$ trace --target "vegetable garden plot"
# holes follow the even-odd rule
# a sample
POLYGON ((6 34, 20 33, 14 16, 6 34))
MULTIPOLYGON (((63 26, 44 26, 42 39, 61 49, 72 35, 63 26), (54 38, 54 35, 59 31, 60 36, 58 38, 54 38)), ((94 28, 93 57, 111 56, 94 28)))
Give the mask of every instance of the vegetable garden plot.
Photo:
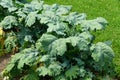
POLYGON ((90 32, 91 31, 104 29, 105 27, 108 23, 104 18, 100 17, 97 18, 92 20, 87 20, 86 18, 86 14, 84 13, 70 12, 71 8, 71 6, 61 5, 56 4, 50 5, 46 4, 42 1, 33 0, 32 2, 28 3, 22 3, 16 0, 0 0, 0 4, 2 8, 7 10, 7 13, 4 18, 0 23, 1 28, 6 32, 6 35, 4 43, 6 50, 6 52, 11 52, 14 48, 18 48, 18 53, 17 53, 11 58, 10 62, 7 67, 3 70, 2 74, 3 74, 4 78, 8 78, 11 80, 18 78, 22 80, 41 80, 45 79, 48 80, 48 78, 54 80, 75 80, 96 79, 96 74, 100 75, 104 73, 104 75, 113 73, 113 71, 111 63, 114 56, 114 53, 110 46, 107 42, 99 42, 95 44, 93 42, 95 38, 90 32))

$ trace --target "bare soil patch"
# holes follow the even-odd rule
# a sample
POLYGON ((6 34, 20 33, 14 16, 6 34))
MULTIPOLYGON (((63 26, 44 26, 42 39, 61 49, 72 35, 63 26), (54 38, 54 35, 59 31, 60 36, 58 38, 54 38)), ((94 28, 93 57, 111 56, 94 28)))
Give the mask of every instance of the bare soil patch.
MULTIPOLYGON (((7 54, 5 55, 0 57, 0 75, 2 71, 4 68, 5 68, 9 61, 11 56, 11 54, 7 54)), ((0 80, 2 80, 1 74, 0 76, 0 80)))

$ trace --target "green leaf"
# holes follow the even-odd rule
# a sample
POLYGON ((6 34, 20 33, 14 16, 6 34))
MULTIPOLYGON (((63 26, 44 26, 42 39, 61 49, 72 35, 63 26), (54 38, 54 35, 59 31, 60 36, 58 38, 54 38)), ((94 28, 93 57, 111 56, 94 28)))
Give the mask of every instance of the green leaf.
POLYGON ((104 26, 107 24, 108 24, 108 22, 105 18, 101 17, 99 17, 95 19, 96 21, 104 26))
POLYGON ((113 51, 107 44, 100 42, 99 42, 95 45, 93 45, 94 48, 92 54, 93 59, 97 62, 101 61, 99 62, 103 63, 108 62, 112 60, 114 56, 114 52, 113 51))
POLYGON ((48 26, 47 32, 55 32, 59 35, 65 35, 65 32, 67 28, 67 25, 64 23, 59 23, 55 24, 49 23, 48 26))
POLYGON ((64 74, 62 74, 60 75, 55 77, 55 80, 67 80, 64 74))
POLYGON ((60 21, 60 17, 58 15, 57 16, 55 12, 49 11, 43 11, 42 14, 38 15, 38 19, 40 20, 40 23, 45 23, 43 24, 51 23, 55 24, 60 21))
POLYGON ((59 15, 66 14, 70 12, 71 8, 71 6, 68 6, 60 5, 56 11, 56 14, 59 15))
POLYGON ((37 16, 36 12, 31 12, 31 14, 30 12, 26 18, 26 22, 25 20, 26 23, 26 26, 30 27, 35 23, 36 19, 36 14, 37 16))
POLYGON ((81 77, 85 77, 86 73, 86 71, 82 66, 79 70, 79 76, 81 77))
POLYGON ((39 58, 38 54, 39 54, 36 50, 32 49, 26 49, 19 54, 23 54, 21 58, 19 59, 18 66, 17 65, 18 69, 22 69, 24 66, 25 65, 32 66, 36 64, 36 62, 39 58))
POLYGON ((26 15, 23 11, 19 10, 16 12, 17 15, 23 18, 26 18, 26 15))
POLYGON ((52 55, 60 55, 61 56, 66 52, 67 48, 66 44, 66 40, 61 38, 62 39, 59 39, 55 41, 50 45, 50 50, 51 48, 50 53, 52 55), (62 45, 61 46, 61 44, 62 44, 62 45))
POLYGON ((42 47, 43 45, 44 50, 45 50, 50 53, 50 54, 55 56, 56 55, 60 55, 61 56, 65 53, 67 49, 67 45, 65 44, 70 43, 73 47, 77 46, 79 48, 77 49, 83 50, 87 50, 88 48, 88 44, 90 43, 83 38, 77 37, 60 38, 61 39, 54 38, 56 37, 52 35, 48 35, 44 34, 40 39, 39 41, 40 41, 42 47))
POLYGON ((60 74, 62 70, 62 68, 59 63, 55 62, 51 62, 53 63, 49 64, 49 66, 41 66, 37 69, 37 73, 38 71, 39 75, 46 76, 47 75, 52 76, 56 76, 60 74))
POLYGON ((22 68, 24 67, 24 65, 32 66, 35 65, 36 63, 39 59, 40 56, 38 56, 38 52, 35 49, 29 48, 28 49, 25 49, 19 53, 18 53, 13 56, 11 61, 10 61, 9 66, 5 70, 7 70, 9 72, 11 70, 11 68, 9 68, 9 66, 12 66, 12 69, 13 69, 13 67, 16 67, 17 66, 17 69, 19 69, 22 70, 22 68), (13 65, 14 64, 14 65, 13 65), (16 65, 15 65, 16 64, 16 65))
POLYGON ((3 72, 10 72, 15 69, 13 68, 15 67, 17 62, 23 55, 24 54, 16 54, 14 55, 13 55, 8 65, 4 70, 3 72))
POLYGON ((51 70, 46 67, 42 66, 36 69, 38 70, 36 70, 39 74, 39 76, 44 76, 48 75, 51 76, 52 74, 51 70))
POLYGON ((78 66, 70 66, 72 67, 65 72, 66 77, 70 80, 76 79, 79 73, 79 71, 78 73, 79 69, 78 66))
POLYGON ((36 73, 32 71, 33 72, 31 72, 23 77, 21 80, 39 80, 39 78, 37 74, 38 73, 36 73))
POLYGON ((1 0, 0 3, 0 5, 4 7, 4 8, 8 8, 13 6, 13 4, 12 0, 1 0))
POLYGON ((17 8, 15 7, 11 7, 7 9, 9 10, 7 11, 12 12, 17 10, 17 8))
POLYGON ((65 52, 66 51, 66 41, 65 41, 66 40, 61 38, 61 39, 58 39, 55 36, 52 35, 47 35, 47 34, 45 34, 40 38, 40 40, 39 40, 45 50, 50 53, 51 55, 56 55, 57 53, 58 55, 63 55, 65 52), (57 40, 56 39, 57 39, 57 40), (62 45, 61 45, 62 44, 62 45))
POLYGON ((44 11, 50 11, 54 12, 58 15, 66 14, 69 13, 70 9, 71 11, 71 6, 58 5, 58 4, 49 5, 45 4, 43 7, 44 11))
POLYGON ((24 3, 28 3, 32 1, 33 0, 21 0, 18 2, 24 3))
POLYGON ((50 59, 50 55, 43 55, 41 59, 39 60, 42 62, 48 61, 50 59))
POLYGON ((7 52, 11 52, 13 48, 14 48, 18 45, 16 45, 17 39, 15 36, 11 36, 7 37, 7 39, 5 41, 5 47, 7 52))
POLYGON ((79 36, 87 40, 88 40, 92 41, 93 39, 93 35, 89 33, 91 32, 86 31, 81 33, 80 32, 79 36))
POLYGON ((65 19, 65 21, 69 22, 70 25, 76 25, 81 24, 82 21, 86 19, 86 14, 83 13, 79 14, 76 12, 71 12, 65 19))
POLYGON ((79 50, 88 50, 88 46, 90 42, 89 42, 83 38, 81 37, 71 37, 67 38, 68 41, 67 42, 71 43, 73 47, 77 46, 79 50))
POLYGON ((103 42, 109 46, 110 46, 112 45, 112 41, 108 40, 110 41, 108 41, 103 42))
POLYGON ((70 60, 66 59, 62 59, 65 61, 60 65, 64 68, 68 68, 70 65, 70 60))
POLYGON ((24 41, 33 43, 35 41, 33 40, 31 35, 26 35, 24 39, 24 41))
POLYGON ((27 13, 36 12, 37 10, 37 12, 42 10, 43 8, 43 1, 38 2, 40 1, 37 0, 34 0, 29 4, 24 4, 23 12, 27 13))
POLYGON ((37 0, 33 0, 31 3, 32 7, 33 5, 35 9, 39 11, 41 11, 43 9, 43 5, 44 1, 40 0, 42 1, 37 0))
POLYGON ((3 72, 5 71, 10 72, 12 69, 13 71, 13 69, 15 65, 14 63, 9 63, 5 70, 3 72))
POLYGON ((77 63, 80 67, 81 66, 85 64, 84 61, 80 60, 82 59, 76 58, 75 57, 75 61, 77 61, 77 63))
POLYGON ((93 20, 86 20, 82 21, 81 26, 83 31, 86 30, 100 30, 105 28, 105 27, 108 23, 104 18, 100 17, 97 18, 93 20))
POLYGON ((15 17, 13 16, 6 16, 2 22, 0 23, 0 27, 1 26, 5 29, 9 29, 13 28, 13 27, 18 25, 18 23, 15 17))
POLYGON ((40 44, 35 46, 38 47, 40 46, 41 49, 41 45, 47 52, 49 49, 49 45, 58 38, 54 36, 49 34, 43 34, 41 38, 37 41, 37 44, 40 44))
POLYGON ((77 45, 80 51, 81 50, 85 51, 89 50, 89 46, 90 42, 89 42, 83 38, 80 38, 79 43, 77 45))
POLYGON ((50 64, 48 68, 51 70, 52 74, 52 76, 56 76, 60 74, 62 70, 62 68, 59 63, 55 62, 54 62, 50 64))
POLYGON ((74 48, 79 42, 80 38, 78 37, 69 37, 68 39, 67 37, 67 42, 71 43, 74 48))
POLYGON ((16 6, 15 8, 12 0, 1 0, 0 3, 0 5, 4 8, 8 8, 8 11, 11 12, 17 10, 16 6))
POLYGON ((45 4, 43 7, 44 11, 50 11, 54 12, 58 9, 59 5, 57 4, 49 5, 45 4))

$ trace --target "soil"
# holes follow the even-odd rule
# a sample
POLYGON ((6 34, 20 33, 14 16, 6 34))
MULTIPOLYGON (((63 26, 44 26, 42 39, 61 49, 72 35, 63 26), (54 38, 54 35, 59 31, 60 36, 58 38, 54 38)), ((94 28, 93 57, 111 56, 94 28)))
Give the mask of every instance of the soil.
MULTIPOLYGON (((9 61, 11 56, 10 54, 6 54, 6 55, 0 57, 0 75, 2 71, 4 68, 5 68, 9 61)), ((2 80, 1 75, 0 76, 0 80, 2 80)))

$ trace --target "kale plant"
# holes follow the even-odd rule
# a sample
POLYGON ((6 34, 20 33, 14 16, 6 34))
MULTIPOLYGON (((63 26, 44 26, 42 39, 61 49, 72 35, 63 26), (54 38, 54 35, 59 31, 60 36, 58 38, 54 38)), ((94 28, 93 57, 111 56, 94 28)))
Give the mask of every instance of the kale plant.
POLYGON ((95 37, 91 33, 91 31, 94 31, 104 29, 108 23, 104 18, 100 17, 97 18, 92 20, 87 20, 86 18, 86 14, 84 13, 70 12, 71 8, 71 6, 61 5, 56 4, 50 5, 46 4, 45 5, 43 1, 35 0, 34 0, 28 3, 26 2, 23 3, 19 1, 15 0, 0 0, 0 7, 8 11, 7 12, 7 13, 0 23, 0 27, 6 32, 5 42, 4 44, 7 52, 11 52, 14 48, 18 47, 17 54, 13 55, 9 63, 2 73, 4 77, 4 78, 8 78, 10 80, 65 80, 91 80, 95 79, 96 80, 96 76, 99 75, 108 75, 112 72, 112 68, 111 64, 114 56, 114 53, 110 46, 107 42, 102 42, 94 43, 95 37))

